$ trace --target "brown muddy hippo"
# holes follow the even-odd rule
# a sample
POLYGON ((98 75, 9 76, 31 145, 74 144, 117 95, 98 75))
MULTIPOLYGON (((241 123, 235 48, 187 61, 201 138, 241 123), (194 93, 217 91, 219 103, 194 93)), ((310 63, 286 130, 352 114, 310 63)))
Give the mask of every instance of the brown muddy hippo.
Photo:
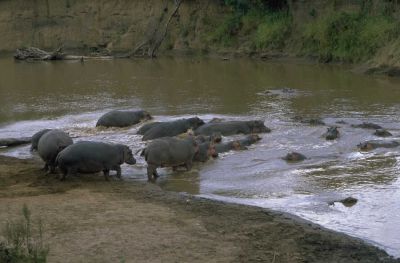
POLYGON ((363 151, 369 151, 378 148, 394 148, 400 146, 400 143, 397 141, 375 140, 371 140, 358 144, 357 146, 363 151))
POLYGON ((142 139, 143 141, 155 139, 165 137, 172 137, 186 132, 190 129, 194 130, 204 124, 204 121, 197 117, 186 119, 182 119, 169 122, 163 122, 156 125, 150 129, 145 132, 142 139))
POLYGON ((272 132, 271 130, 265 126, 263 121, 255 120, 250 121, 231 121, 216 123, 208 123, 201 126, 195 130, 195 135, 211 135, 218 132, 225 136, 240 134, 264 133, 272 132))
POLYGON ((286 156, 282 158, 284 160, 290 162, 297 162, 302 161, 306 159, 307 159, 306 156, 300 153, 296 152, 289 152, 286 156))
POLYGON ((126 111, 114 110, 105 114, 100 117, 96 124, 96 128, 97 126, 112 127, 125 127, 129 126, 134 125, 142 121, 152 119, 151 115, 147 112, 142 110, 136 111, 126 111))
POLYGON ((153 141, 142 151, 141 156, 144 156, 147 163, 147 175, 149 181, 154 181, 158 176, 157 172, 157 168, 162 167, 173 167, 174 171, 178 167, 184 165, 188 171, 191 170, 194 156, 198 152, 199 148, 198 144, 193 137, 182 139, 170 137, 163 137, 165 138, 156 139, 153 141))
POLYGON ((55 172, 56 163, 55 162, 58 153, 68 146, 74 143, 71 138, 67 133, 60 130, 54 129, 43 134, 40 138, 38 142, 37 150, 39 155, 45 163, 44 171, 48 171, 49 167, 52 174, 55 172))
POLYGON ((116 176, 121 179, 121 170, 120 165, 124 163, 132 165, 136 163, 136 161, 131 151, 128 146, 120 144, 109 144, 101 142, 87 141, 82 141, 68 146, 57 155, 56 162, 63 174, 60 179, 63 181, 68 174, 85 173, 95 173, 103 171, 105 179, 109 181, 109 174, 110 170, 114 170, 117 172, 116 176))

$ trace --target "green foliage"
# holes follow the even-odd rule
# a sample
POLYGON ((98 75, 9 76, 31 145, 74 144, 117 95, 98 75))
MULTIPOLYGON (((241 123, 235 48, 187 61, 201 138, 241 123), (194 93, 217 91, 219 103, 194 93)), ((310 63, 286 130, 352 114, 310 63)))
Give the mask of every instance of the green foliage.
POLYGON ((8 221, 3 229, 3 233, 5 238, 5 242, 0 242, 0 262, 17 263, 21 262, 38 263, 42 263, 46 262, 49 250, 48 247, 43 244, 43 225, 41 220, 37 221, 37 226, 32 224, 31 213, 27 206, 25 204, 22 210, 23 218, 14 222, 8 221))
POLYGON ((326 62, 333 61, 357 62, 366 59, 376 53, 377 49, 391 39, 396 33, 398 25, 395 21, 388 17, 382 15, 378 16, 363 15, 362 13, 349 13, 342 12, 338 13, 333 13, 316 20, 306 25, 302 34, 303 42, 302 52, 309 55, 317 55, 321 60, 326 62))
POLYGON ((240 29, 241 23, 241 16, 237 14, 232 14, 227 16, 225 20, 218 26, 216 27, 215 31, 211 33, 210 38, 211 41, 217 43, 221 44, 224 46, 229 46, 231 45, 233 41, 233 37, 237 34, 240 29))
POLYGON ((287 38, 290 32, 291 26, 291 20, 289 16, 288 16, 286 12, 276 12, 272 13, 269 13, 262 18, 261 22, 258 27, 254 39, 255 46, 259 49, 271 48, 274 49, 282 48, 284 46, 286 38, 287 38))

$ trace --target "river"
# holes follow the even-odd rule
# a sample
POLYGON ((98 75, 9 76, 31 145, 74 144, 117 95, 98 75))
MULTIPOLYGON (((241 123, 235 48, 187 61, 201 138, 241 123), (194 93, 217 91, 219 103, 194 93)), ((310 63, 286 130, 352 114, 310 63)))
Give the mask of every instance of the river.
MULTIPOLYGON (((262 119, 273 132, 261 135, 264 139, 244 151, 227 153, 204 164, 198 164, 189 172, 160 169, 161 178, 156 182, 165 189, 196 194, 210 198, 270 208, 291 213, 319 224, 327 228, 347 233, 360 238, 385 249, 390 254, 400 258, 400 211, 399 148, 379 149, 368 152, 359 152, 357 143, 376 138, 372 130, 358 129, 351 126, 366 121, 376 123, 388 129, 394 136, 385 140, 400 140, 400 79, 353 74, 344 66, 311 65, 299 63, 266 62, 247 59, 222 60, 192 57, 188 58, 162 58, 155 60, 112 60, 76 62, 19 62, 6 58, 0 59, 0 138, 29 136, 42 128, 60 128, 70 133, 77 140, 96 140, 126 143, 135 152, 145 146, 136 132, 140 125, 121 129, 94 128, 96 121, 102 114, 112 109, 144 109, 154 115, 156 122, 193 116, 197 116, 207 121, 215 117, 227 120, 262 119), (290 151, 298 151, 309 157, 304 162, 289 164, 280 158, 290 151), (329 125, 339 126, 341 137, 333 141, 327 141, 321 136, 329 125), (295 120, 295 115, 307 118, 322 118, 328 126, 311 126, 295 120), (346 207, 340 203, 328 204, 333 201, 350 196, 359 200, 354 206, 346 207), (293 92, 281 92, 287 87, 293 92), (342 120, 346 124, 336 124, 342 120)), ((123 165, 123 176, 125 180, 147 180, 145 160, 136 154, 138 164, 134 166, 123 165)), ((0 149, 0 154, 24 158, 39 158, 29 152, 29 145, 7 149, 0 149)))

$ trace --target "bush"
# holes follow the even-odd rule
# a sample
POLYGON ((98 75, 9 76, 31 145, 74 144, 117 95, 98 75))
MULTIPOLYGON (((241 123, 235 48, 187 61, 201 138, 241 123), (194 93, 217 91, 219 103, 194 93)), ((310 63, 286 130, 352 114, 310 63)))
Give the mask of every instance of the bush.
POLYGON ((23 218, 14 222, 8 221, 3 229, 3 233, 5 238, 5 242, 0 242, 0 262, 5 262, 9 263, 20 262, 43 263, 47 261, 47 257, 49 250, 47 246, 43 244, 43 225, 41 220, 38 221, 36 226, 32 224, 31 213, 27 206, 25 204, 22 210, 23 218))

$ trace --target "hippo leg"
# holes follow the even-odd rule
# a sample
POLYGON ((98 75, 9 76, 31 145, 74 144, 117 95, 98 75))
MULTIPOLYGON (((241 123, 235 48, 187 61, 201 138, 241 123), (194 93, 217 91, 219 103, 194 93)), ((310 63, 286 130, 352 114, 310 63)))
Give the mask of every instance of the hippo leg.
POLYGON ((115 169, 117 173, 116 176, 117 178, 122 179, 121 176, 121 170, 120 166, 116 166, 115 169))
POLYGON ((189 161, 185 163, 185 168, 186 166, 187 171, 190 171, 192 167, 192 161, 189 161))
POLYGON ((53 164, 51 164, 49 165, 50 169, 50 173, 53 174, 55 173, 56 166, 53 164))
POLYGON ((105 169, 103 170, 104 176, 106 181, 109 181, 109 171, 111 170, 107 169, 105 169))
POLYGON ((154 181, 158 176, 156 169, 157 167, 153 165, 148 165, 147 169, 148 181, 154 181))
POLYGON ((62 173, 62 176, 60 178, 61 181, 64 181, 67 175, 76 175, 77 173, 77 169, 75 168, 70 168, 66 169, 61 169, 62 173))
POLYGON ((178 166, 173 166, 172 168, 174 172, 178 170, 178 166))
POLYGON ((48 163, 45 163, 44 167, 40 170, 42 170, 47 172, 49 170, 49 166, 48 163))

